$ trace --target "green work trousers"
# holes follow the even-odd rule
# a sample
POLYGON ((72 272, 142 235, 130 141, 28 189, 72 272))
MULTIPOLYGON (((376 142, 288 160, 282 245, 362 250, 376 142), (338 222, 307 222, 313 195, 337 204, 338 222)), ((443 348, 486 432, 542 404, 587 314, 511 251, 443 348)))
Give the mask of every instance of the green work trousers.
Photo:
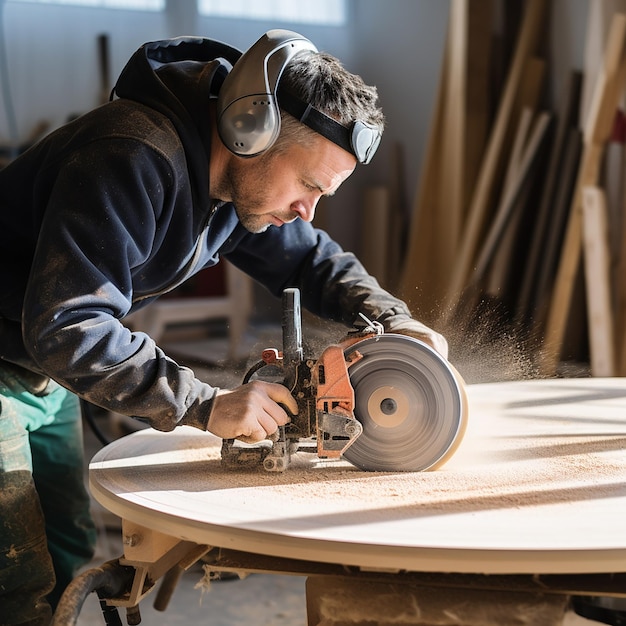
POLYGON ((61 595, 80 567, 87 563, 93 555, 96 536, 84 480, 82 424, 78 398, 51 380, 42 392, 35 391, 19 369, 0 362, 0 626, 26 624, 37 626, 47 625, 61 595))

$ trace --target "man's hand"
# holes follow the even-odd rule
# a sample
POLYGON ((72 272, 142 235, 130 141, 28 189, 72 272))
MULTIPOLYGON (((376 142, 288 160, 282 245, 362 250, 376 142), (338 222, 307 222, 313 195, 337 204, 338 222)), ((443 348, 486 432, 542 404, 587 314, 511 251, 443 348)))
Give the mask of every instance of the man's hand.
POLYGON ((430 346, 446 359, 448 359, 448 343, 445 337, 441 334, 422 323, 414 319, 404 315, 395 315, 383 321, 385 332, 400 334, 415 338, 422 341, 430 346))
POLYGON ((410 328, 403 329, 399 328, 389 332, 393 333, 406 335, 422 341, 431 347, 445 358, 448 359, 448 343, 444 336, 431 329, 427 329, 423 331, 410 328))
POLYGON ((255 443, 265 439, 276 431, 280 425, 284 425, 290 421, 289 415, 279 404, 284 405, 293 415, 297 414, 298 408, 296 401, 286 387, 280 384, 258 381, 253 381, 231 390, 221 389, 215 398, 206 430, 223 439, 238 439, 246 443, 255 443))

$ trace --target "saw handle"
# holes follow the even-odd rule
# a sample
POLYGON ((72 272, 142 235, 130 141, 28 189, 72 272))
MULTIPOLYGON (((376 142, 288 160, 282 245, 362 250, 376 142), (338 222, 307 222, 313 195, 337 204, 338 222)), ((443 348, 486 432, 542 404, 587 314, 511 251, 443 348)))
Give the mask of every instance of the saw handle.
POLYGON ((297 377, 297 368, 304 358, 302 339, 300 292, 298 288, 288 288, 283 291, 282 302, 283 361, 285 380, 284 385, 293 390, 297 377))

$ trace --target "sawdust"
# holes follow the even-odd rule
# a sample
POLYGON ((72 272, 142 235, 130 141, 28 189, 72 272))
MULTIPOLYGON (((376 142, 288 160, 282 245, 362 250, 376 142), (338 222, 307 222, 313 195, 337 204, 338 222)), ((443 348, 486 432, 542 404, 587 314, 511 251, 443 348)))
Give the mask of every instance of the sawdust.
MULTIPOLYGON (((504 316, 496 303, 484 301, 470 322, 448 323, 436 321, 429 325, 445 336, 449 344, 449 359, 468 384, 540 378, 537 363, 537 352, 540 340, 523 338, 522 334, 503 321, 504 316)), ((346 336, 348 329, 343 325, 320 319, 303 311, 302 332, 305 355, 317 358, 331 343, 338 342, 346 336)), ((272 346, 277 347, 281 346, 280 332, 276 332, 272 346)))
MULTIPOLYGON (((526 337, 505 320, 506 315, 497 303, 484 300, 473 314, 471 320, 444 321, 444 315, 438 311, 431 311, 423 316, 423 321, 446 337, 449 345, 449 359, 461 374, 467 383, 477 383, 529 379, 540 377, 536 363, 539 340, 526 337)), ((327 346, 344 338, 348 329, 342 325, 319 319, 303 311, 303 335, 306 355, 319 356, 327 346)), ((415 319, 422 319, 421 315, 414 313, 415 319)))
POLYGON ((482 315, 471 324, 448 325, 442 332, 449 342, 449 358, 468 384, 539 378, 539 370, 536 363, 536 347, 524 340, 512 330, 504 326, 490 315, 482 315))
MULTIPOLYGON (((367 509, 371 520, 386 519, 392 512, 395 519, 412 518, 439 512, 453 513, 515 508, 569 502, 580 499, 617 497, 623 493, 624 487, 618 478, 624 474, 624 460, 617 457, 614 461, 606 458, 607 451, 623 449, 626 445, 626 434, 604 437, 540 436, 530 433, 528 438, 481 438, 474 443, 471 436, 448 464, 433 472, 364 472, 342 460, 324 460, 303 451, 293 455, 291 464, 285 472, 267 472, 259 465, 237 468, 222 465, 218 440, 201 438, 185 439, 185 484, 180 483, 181 475, 172 474, 168 481, 183 489, 206 484, 209 476, 212 487, 222 490, 259 489, 270 492, 273 498, 296 505, 318 500, 328 505, 350 511, 367 509)), ((163 467, 157 464, 141 471, 154 472, 162 481, 163 467)))

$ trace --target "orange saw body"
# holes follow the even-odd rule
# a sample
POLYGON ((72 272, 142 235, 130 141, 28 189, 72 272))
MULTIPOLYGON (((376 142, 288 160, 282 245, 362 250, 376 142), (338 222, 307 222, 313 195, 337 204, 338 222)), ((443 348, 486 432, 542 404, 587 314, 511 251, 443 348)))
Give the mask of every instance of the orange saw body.
POLYGON ((249 371, 244 381, 249 381, 253 375, 261 376, 264 368, 277 368, 298 404, 298 414, 269 441, 254 447, 239 446, 234 440, 223 440, 222 461, 231 466, 261 462, 267 471, 285 471, 294 452, 311 452, 322 458, 343 458, 365 471, 423 471, 441 466, 456 450, 464 434, 468 410, 462 378, 450 364, 427 344, 408 336, 383 333, 381 325, 374 323, 349 335, 343 341, 328 346, 317 359, 304 357, 301 336, 299 291, 291 288, 283 293, 283 351, 272 348, 263 351, 262 360, 249 371))

